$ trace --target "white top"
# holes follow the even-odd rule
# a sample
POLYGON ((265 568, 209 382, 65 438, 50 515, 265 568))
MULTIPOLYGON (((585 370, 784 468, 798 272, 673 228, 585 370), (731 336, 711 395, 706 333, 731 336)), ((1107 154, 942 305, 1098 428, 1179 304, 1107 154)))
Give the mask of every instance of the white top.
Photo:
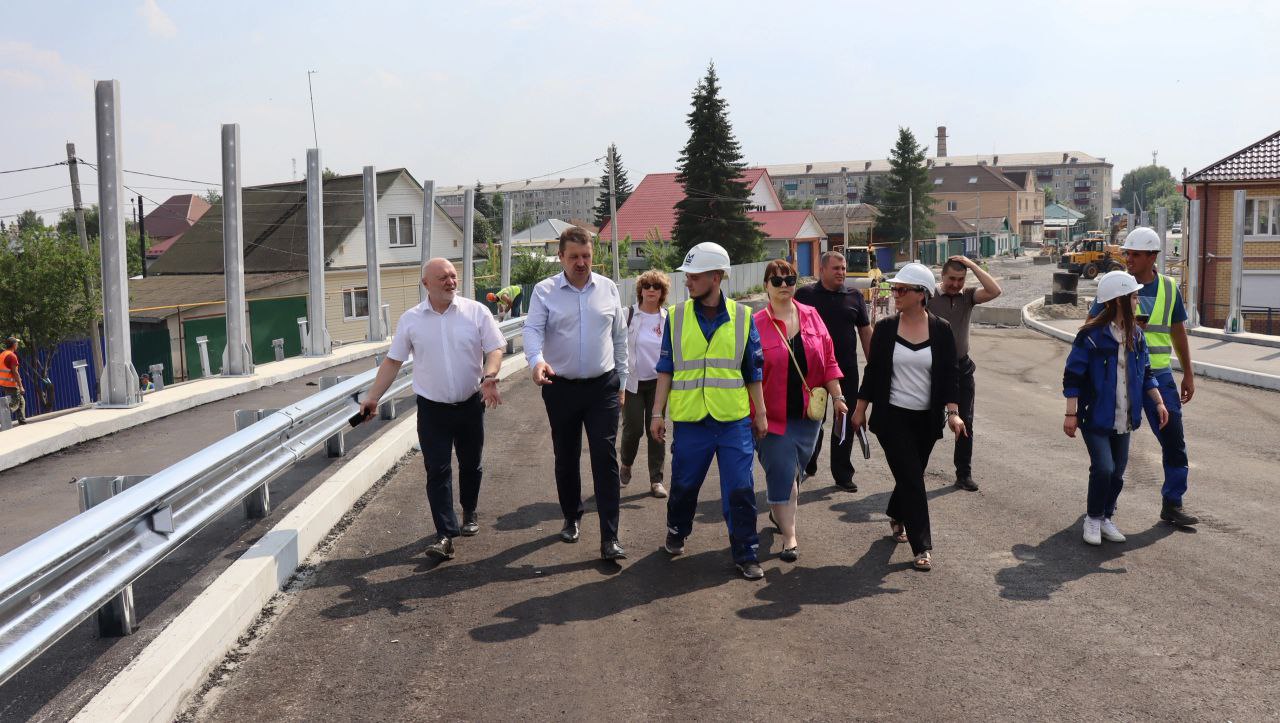
POLYGON ((629 374, 625 312, 616 285, 606 277, 593 272, 583 289, 574 288, 563 272, 536 284, 533 290, 522 334, 526 357, 531 367, 543 361, 551 366, 554 374, 571 379, 591 379, 616 369, 619 377, 620 388, 625 388, 629 374))
POLYGON ((435 312, 428 299, 405 311, 399 319, 388 353, 388 358, 403 362, 413 357, 412 388, 416 394, 434 402, 455 403, 465 401, 479 390, 484 357, 487 353, 505 346, 506 342, 494 319, 485 306, 476 301, 456 295, 444 313, 435 312))
POLYGON ((1111 333, 1120 345, 1117 364, 1116 403, 1113 431, 1118 434, 1127 434, 1130 430, 1130 406, 1128 380, 1127 353, 1125 347, 1125 341, 1121 327, 1113 321, 1110 326, 1111 333))
POLYGON ((932 385, 931 374, 933 355, 931 346, 927 345, 919 349, 913 349, 899 340, 895 340, 893 359, 893 369, 889 401, 893 406, 913 410, 928 410, 931 406, 931 393, 932 385))
POLYGON ((650 314, 642 311, 637 304, 629 308, 634 310, 628 330, 628 357, 630 362, 628 382, 626 388, 629 393, 636 393, 638 389, 638 382, 656 379, 658 375, 655 368, 661 352, 663 327, 667 314, 666 308, 660 308, 659 312, 650 314))

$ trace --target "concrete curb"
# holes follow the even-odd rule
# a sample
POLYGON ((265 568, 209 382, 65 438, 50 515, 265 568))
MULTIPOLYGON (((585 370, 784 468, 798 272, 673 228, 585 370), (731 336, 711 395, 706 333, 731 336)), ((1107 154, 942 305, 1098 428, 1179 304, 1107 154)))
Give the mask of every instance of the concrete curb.
MULTIPOLYGON (((1280 376, 1193 360, 1197 376, 1201 376, 1227 382, 1266 389, 1280 391, 1280 376)), ((1022 308, 1022 322, 1029 328, 1056 339, 1069 343, 1074 341, 1075 335, 1044 323, 1034 318, 1033 310, 1043 307, 1043 300, 1035 300, 1022 308)), ((1176 370, 1182 371, 1178 360, 1175 356, 1171 363, 1176 370)))
POLYGON ((1276 348, 1280 348, 1280 336, 1260 334, 1245 332, 1229 334, 1219 329, 1209 327, 1199 326, 1188 329, 1188 334, 1194 336, 1238 343, 1243 343, 1276 348))
MULTIPOLYGON (((79 723, 96 723, 100 721, 171 721, 186 701, 259 615, 262 609, 362 495, 407 454, 416 442, 416 412, 409 412, 366 449, 333 474, 214 581, 72 719, 79 723)), ((505 379, 526 367, 522 354, 504 362, 500 378, 505 379)))
POLYGON ((85 441, 101 437, 205 404, 290 380, 385 351, 389 346, 389 342, 373 344, 366 343, 337 349, 327 357, 305 358, 301 357, 261 365, 253 377, 201 379, 148 394, 143 405, 128 409, 105 409, 90 407, 35 424, 14 428, 5 432, 0 447, 16 447, 0 453, 0 470, 8 469, 85 441))

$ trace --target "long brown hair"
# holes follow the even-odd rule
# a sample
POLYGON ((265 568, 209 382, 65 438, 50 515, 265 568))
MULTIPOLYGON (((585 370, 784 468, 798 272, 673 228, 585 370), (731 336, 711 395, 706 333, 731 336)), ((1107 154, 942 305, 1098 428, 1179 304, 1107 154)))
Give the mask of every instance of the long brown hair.
POLYGON ((1105 328, 1114 321, 1118 321, 1124 336, 1124 346, 1127 351, 1133 351, 1134 345, 1135 330, 1137 326, 1130 295, 1127 294, 1107 301, 1102 311, 1095 317, 1088 321, 1082 326, 1080 330, 1091 330, 1097 328, 1105 328))

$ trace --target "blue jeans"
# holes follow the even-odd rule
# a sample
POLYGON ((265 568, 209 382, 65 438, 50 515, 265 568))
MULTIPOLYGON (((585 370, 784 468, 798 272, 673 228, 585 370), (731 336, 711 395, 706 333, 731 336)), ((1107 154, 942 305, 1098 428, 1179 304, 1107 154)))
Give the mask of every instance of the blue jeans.
POLYGON ((675 422, 672 449, 672 473, 667 515, 668 532, 683 539, 691 533, 700 489, 714 457, 718 462, 723 514, 728 527, 733 558, 738 563, 757 561, 758 540, 753 475, 753 461, 754 443, 750 419, 721 423, 709 417, 699 422, 675 422))
POLYGON ((1090 457, 1090 465, 1086 514, 1093 519, 1114 516, 1118 497, 1124 485, 1123 477, 1127 464, 1130 434, 1118 434, 1113 431, 1099 431, 1080 429, 1090 457))
POLYGON ((785 434, 770 433, 759 442, 758 455, 766 476, 767 500, 768 504, 785 504, 790 501, 792 488, 815 450, 821 422, 803 418, 787 418, 785 434))
POLYGON ((1188 486, 1188 458, 1185 441, 1179 389, 1169 368, 1155 372, 1160 394, 1168 411, 1169 418, 1164 430, 1160 429, 1155 402, 1144 394, 1143 403, 1147 421, 1161 445, 1164 476, 1162 495, 1163 500, 1179 506, 1188 486))

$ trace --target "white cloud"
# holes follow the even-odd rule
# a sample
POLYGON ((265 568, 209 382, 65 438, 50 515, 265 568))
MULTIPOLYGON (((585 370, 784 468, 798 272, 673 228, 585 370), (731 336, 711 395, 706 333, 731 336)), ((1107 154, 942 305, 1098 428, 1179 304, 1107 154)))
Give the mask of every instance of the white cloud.
POLYGON ((64 61, 59 52, 37 48, 28 42, 0 40, 0 85, 26 89, 65 84, 85 88, 89 86, 89 76, 81 69, 64 61))
POLYGON ((152 35, 165 38, 172 38, 176 36, 177 29, 171 18, 160 8, 155 0, 144 0, 137 12, 147 23, 148 30, 152 35))

